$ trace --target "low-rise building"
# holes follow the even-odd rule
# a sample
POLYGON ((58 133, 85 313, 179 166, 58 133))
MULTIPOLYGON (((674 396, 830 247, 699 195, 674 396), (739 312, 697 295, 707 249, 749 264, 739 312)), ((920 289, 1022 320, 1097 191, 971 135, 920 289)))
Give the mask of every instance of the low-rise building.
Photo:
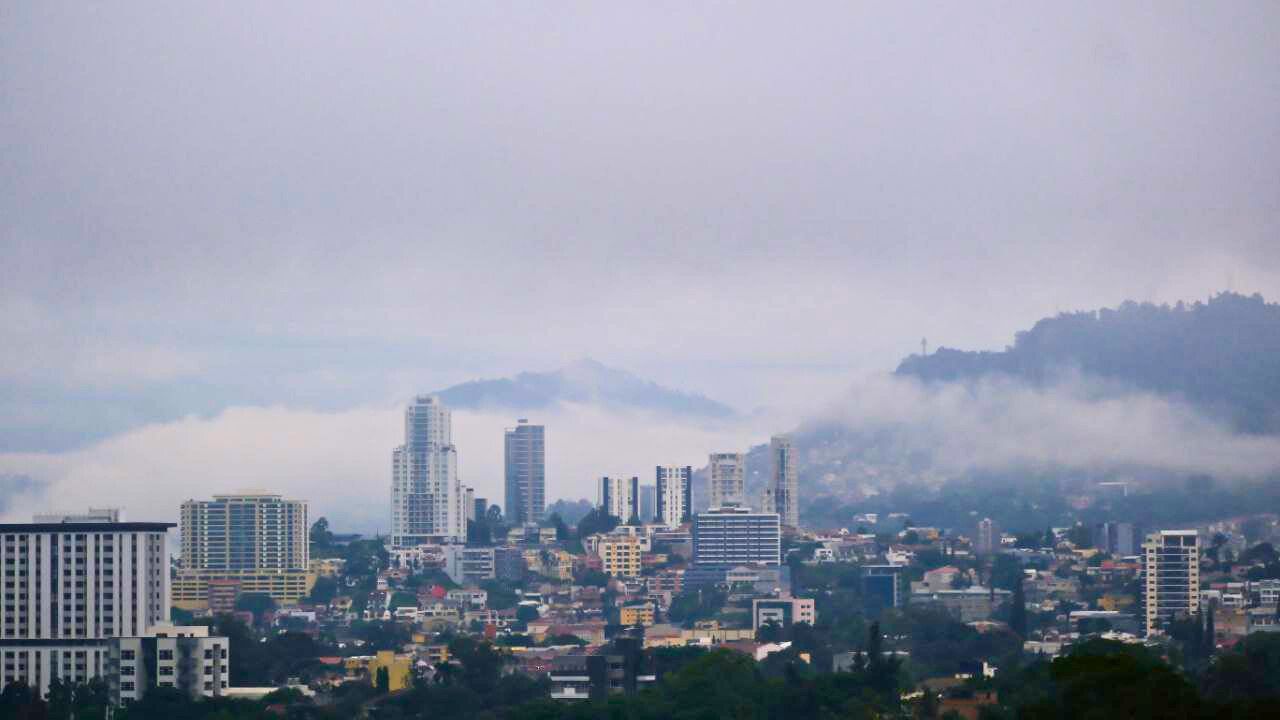
POLYGON ((620 577, 639 577, 641 573, 641 559, 642 551, 640 542, 637 538, 625 536, 606 536, 597 544, 597 551, 602 563, 603 572, 608 575, 620 577))
POLYGON ((657 681, 643 651, 643 640, 631 637, 619 637, 595 655, 575 654, 555 658, 549 676, 552 686, 550 698, 567 701, 580 700, 603 700, 614 694, 634 695, 641 689, 657 681))
POLYGON ((371 656, 359 656, 347 657, 344 662, 347 678, 366 681, 376 685, 380 670, 386 669, 390 692, 394 692, 411 686, 412 680, 413 656, 398 654, 390 650, 383 650, 371 656))
POLYGON ((648 602, 626 605, 620 608, 620 624, 625 627, 638 626, 646 627, 654 625, 655 619, 655 611, 652 603, 648 602))
POLYGON ((970 622, 989 619, 993 611, 1009 599, 1011 592, 1000 589, 991 589, 978 586, 963 589, 941 590, 913 592, 911 596, 911 604, 930 604, 935 605, 955 616, 961 622, 970 622))
POLYGON ((169 624, 154 625, 143 635, 112 638, 109 644, 106 678, 109 695, 115 705, 141 699, 153 687, 176 688, 192 698, 224 696, 229 685, 230 673, 229 639, 225 637, 210 637, 208 626, 177 626, 169 624))
POLYGON ((796 623, 805 623, 811 626, 815 625, 816 619, 815 603, 813 599, 799 598, 758 598, 752 601, 752 622, 753 630, 758 631, 763 625, 772 623, 784 628, 789 627, 796 623))

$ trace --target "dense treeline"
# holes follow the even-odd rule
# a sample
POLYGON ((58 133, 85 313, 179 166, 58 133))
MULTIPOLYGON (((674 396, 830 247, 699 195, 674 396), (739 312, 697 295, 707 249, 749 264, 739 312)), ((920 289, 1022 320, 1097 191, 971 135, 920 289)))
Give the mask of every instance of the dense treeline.
MULTIPOLYGON (((656 651, 659 683, 633 696, 615 696, 606 701, 566 703, 549 700, 547 680, 506 672, 507 661, 501 651, 485 643, 459 638, 451 647, 460 665, 440 665, 434 680, 395 694, 380 693, 365 683, 347 683, 321 704, 285 689, 261 701, 229 700, 192 701, 171 690, 155 689, 143 701, 120 711, 115 717, 131 720, 171 719, 243 720, 271 717, 320 720, 365 716, 379 720, 533 720, 607 718, 630 720, 742 718, 752 720, 780 720, 944 717, 942 699, 928 693, 913 693, 896 658, 880 651, 878 630, 870 632, 866 652, 858 654, 850 672, 826 673, 816 661, 807 662, 795 648, 759 663, 731 650, 668 649, 656 651)), ((990 720, 1063 720, 1078 718, 1255 718, 1276 716, 1280 705, 1280 634, 1255 634, 1190 673, 1172 665, 1150 649, 1099 640, 1079 644, 1067 656, 1050 661, 1042 658, 1007 659, 995 679, 976 679, 955 692, 963 698, 993 692, 995 702, 982 708, 981 716, 990 720)), ((47 701, 37 699, 21 684, 10 684, 0 696, 0 720, 60 720, 103 716, 106 688, 97 683, 85 686, 56 686, 47 701)))
POLYGON ((853 503, 828 495, 816 496, 804 505, 805 521, 819 527, 846 527, 854 514, 869 512, 905 512, 915 525, 953 528, 972 533, 975 517, 991 517, 1003 531, 1018 533, 1072 525, 1078 522, 1089 524, 1120 518, 1149 527, 1174 527, 1224 518, 1268 512, 1280 512, 1280 484, 1273 479, 1256 482, 1220 482, 1203 475, 1191 475, 1180 478, 1165 476, 1149 490, 1103 501, 1081 511, 1068 502, 1073 491, 1090 488, 1090 478, 1057 468, 1050 470, 1024 470, 1020 472, 975 472, 950 480, 936 488, 904 481, 876 496, 853 503))

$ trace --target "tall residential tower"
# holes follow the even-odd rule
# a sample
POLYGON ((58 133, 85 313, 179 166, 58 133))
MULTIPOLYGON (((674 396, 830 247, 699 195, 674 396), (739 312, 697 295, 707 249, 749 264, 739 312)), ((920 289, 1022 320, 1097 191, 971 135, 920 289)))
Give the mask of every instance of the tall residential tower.
POLYGON ((251 592, 268 594, 280 604, 296 603, 308 594, 314 581, 309 575, 309 528, 308 507, 305 501, 285 499, 279 494, 256 491, 227 495, 216 495, 213 500, 187 500, 181 507, 180 527, 181 543, 180 566, 173 584, 173 604, 180 608, 191 610, 209 608, 211 586, 230 586, 233 592, 251 592))
POLYGON ((516 427, 505 429, 505 505, 503 509, 508 525, 514 526, 541 521, 545 508, 545 440, 544 425, 530 425, 527 419, 519 419, 516 427))
POLYGON ((598 505, 606 514, 619 518, 621 523, 626 524, 639 515, 639 479, 635 476, 630 477, 618 476, 600 478, 599 485, 599 500, 598 505))
POLYGON ((693 470, 691 466, 658 466, 656 469, 657 521, 672 529, 690 520, 692 503, 692 482, 693 470))
POLYGON ((1196 530, 1165 530, 1149 535, 1142 547, 1144 586, 1143 603, 1147 635, 1165 633, 1172 620, 1193 615, 1200 610, 1199 556, 1198 534, 1196 530))
POLYGON ((407 407, 405 414, 405 443, 393 450, 392 466, 391 521, 391 540, 394 547, 409 547, 424 543, 464 541, 466 536, 465 524, 464 495, 457 471, 457 452, 451 440, 451 419, 449 410, 435 396, 419 396, 407 407))

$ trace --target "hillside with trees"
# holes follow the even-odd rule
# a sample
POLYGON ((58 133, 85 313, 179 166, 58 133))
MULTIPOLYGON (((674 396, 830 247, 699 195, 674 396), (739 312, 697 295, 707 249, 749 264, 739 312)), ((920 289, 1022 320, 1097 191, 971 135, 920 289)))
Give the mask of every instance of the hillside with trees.
POLYGON ((972 351, 942 348, 927 356, 914 355, 902 361, 895 374, 933 382, 967 381, 998 373, 1045 386, 1076 374, 1182 399, 1229 423, 1238 431, 1253 433, 1280 433, 1280 304, 1267 303, 1261 295, 1222 293, 1204 302, 1170 305, 1127 302, 1114 309, 1066 313, 1039 321, 1029 330, 1017 333, 1013 345, 1000 352, 972 351))

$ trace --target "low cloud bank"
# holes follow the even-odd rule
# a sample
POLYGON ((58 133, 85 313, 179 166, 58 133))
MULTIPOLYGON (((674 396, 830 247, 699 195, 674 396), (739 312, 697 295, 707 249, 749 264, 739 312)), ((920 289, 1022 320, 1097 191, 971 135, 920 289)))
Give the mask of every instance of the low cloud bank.
MULTIPOLYGON (((326 414, 280 408, 232 407, 210 419, 187 418, 176 422, 149 425, 67 453, 0 453, 0 474, 29 475, 43 489, 10 497, 4 515, 8 521, 29 521, 32 513, 53 510, 82 510, 88 506, 123 506, 131 519, 176 520, 181 501, 245 489, 267 489, 310 501, 312 517, 328 516, 338 528, 372 532, 388 528, 391 449, 403 439, 403 408, 387 405, 326 414)), ((547 425, 548 498, 595 498, 593 479, 603 474, 624 473, 650 478, 656 464, 704 464, 708 452, 746 448, 767 438, 770 429, 758 419, 727 423, 701 424, 648 414, 608 412, 585 405, 564 405, 548 413, 529 415, 530 421, 547 425)), ((502 503, 503 429, 515 423, 515 414, 453 412, 453 432, 462 480, 492 502, 502 503)))
POLYGON ((1009 378, 991 378, 971 383, 925 384, 910 378, 875 376, 861 382, 802 427, 809 432, 837 429, 841 439, 823 451, 829 457, 844 451, 853 457, 868 456, 926 459, 930 473, 942 477, 978 470, 1004 470, 1028 467, 1049 467, 1102 472, 1130 466, 1183 474, 1203 473, 1224 479, 1257 479, 1280 471, 1280 437, 1236 434, 1188 405, 1171 398, 1129 390, 1074 375, 1045 388, 1036 388, 1009 378))

